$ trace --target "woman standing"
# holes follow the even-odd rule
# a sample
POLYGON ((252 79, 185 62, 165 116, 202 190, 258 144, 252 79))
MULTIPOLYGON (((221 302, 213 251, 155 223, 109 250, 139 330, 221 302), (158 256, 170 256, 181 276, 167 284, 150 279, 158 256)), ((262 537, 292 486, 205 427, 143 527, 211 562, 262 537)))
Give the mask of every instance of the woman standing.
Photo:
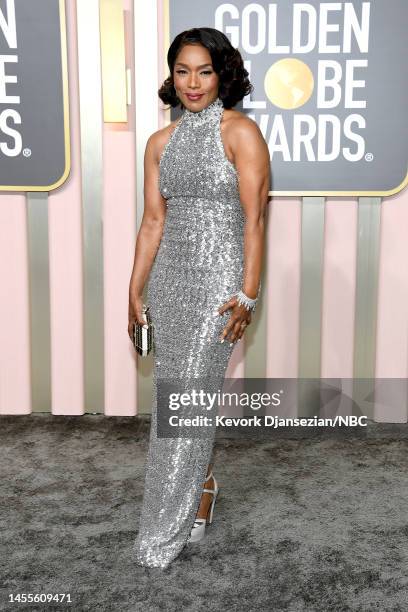
POLYGON ((194 28, 178 35, 171 44, 167 58, 170 74, 158 92, 160 99, 173 107, 181 105, 183 112, 180 118, 150 136, 146 146, 144 165, 144 214, 136 242, 135 257, 129 291, 129 336, 135 320, 142 324, 142 292, 148 277, 147 302, 150 307, 155 339, 154 387, 149 448, 146 467, 144 496, 139 529, 135 544, 135 559, 141 565, 164 568, 178 555, 186 543, 200 540, 213 510, 218 488, 210 465, 213 438, 157 438, 157 381, 162 378, 183 380, 214 375, 223 379, 235 342, 240 340, 251 319, 259 294, 264 241, 265 214, 270 184, 268 148, 256 123, 232 107, 252 90, 240 53, 220 31, 210 28, 194 28))

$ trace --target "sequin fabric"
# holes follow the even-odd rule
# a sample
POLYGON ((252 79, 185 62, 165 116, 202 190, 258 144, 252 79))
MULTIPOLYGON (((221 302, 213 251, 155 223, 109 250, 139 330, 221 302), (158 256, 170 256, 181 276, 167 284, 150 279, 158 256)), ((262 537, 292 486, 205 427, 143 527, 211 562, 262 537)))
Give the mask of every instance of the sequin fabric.
POLYGON ((147 291, 155 337, 151 426, 145 473, 144 493, 138 532, 134 546, 134 557, 139 565, 165 568, 176 558, 187 543, 199 505, 208 465, 211 460, 214 438, 161 438, 157 436, 157 382, 160 377, 182 379, 216 375, 222 382, 233 348, 228 341, 221 343, 219 337, 230 316, 230 311, 216 317, 213 312, 242 287, 243 269, 244 216, 239 195, 237 170, 225 155, 220 128, 223 111, 222 101, 218 98, 200 111, 194 112, 185 108, 164 149, 160 161, 159 188, 166 201, 167 210, 162 237, 150 274, 147 291))

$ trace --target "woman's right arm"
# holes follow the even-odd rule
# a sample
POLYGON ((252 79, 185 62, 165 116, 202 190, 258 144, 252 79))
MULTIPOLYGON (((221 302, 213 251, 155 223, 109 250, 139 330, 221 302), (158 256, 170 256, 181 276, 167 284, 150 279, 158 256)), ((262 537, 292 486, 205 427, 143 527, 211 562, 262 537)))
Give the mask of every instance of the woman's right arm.
POLYGON ((137 235, 133 267, 129 287, 128 335, 132 341, 133 322, 137 321, 142 325, 146 322, 142 316, 143 299, 142 294, 160 244, 166 215, 166 202, 159 190, 159 151, 163 146, 164 130, 160 130, 150 136, 146 145, 144 160, 144 211, 140 227, 137 235))

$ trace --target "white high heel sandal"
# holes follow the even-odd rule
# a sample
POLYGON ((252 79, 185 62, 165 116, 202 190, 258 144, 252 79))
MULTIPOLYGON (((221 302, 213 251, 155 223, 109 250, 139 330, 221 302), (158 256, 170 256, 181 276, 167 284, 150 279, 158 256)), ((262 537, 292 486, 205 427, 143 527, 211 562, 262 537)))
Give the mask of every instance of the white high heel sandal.
POLYGON ((216 500, 219 490, 220 489, 211 469, 210 474, 206 477, 205 482, 206 482, 212 477, 214 481, 214 489, 203 488, 203 492, 207 492, 212 494, 213 498, 209 507, 206 518, 196 518, 192 528, 190 536, 188 542, 196 542, 201 540, 205 536, 205 532, 206 524, 211 524, 213 519, 213 513, 216 500))

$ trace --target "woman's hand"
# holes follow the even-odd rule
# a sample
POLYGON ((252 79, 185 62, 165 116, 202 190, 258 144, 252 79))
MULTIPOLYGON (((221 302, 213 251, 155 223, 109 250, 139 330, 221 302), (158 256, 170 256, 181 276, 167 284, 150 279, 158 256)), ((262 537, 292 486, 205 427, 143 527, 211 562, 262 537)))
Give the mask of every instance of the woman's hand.
POLYGON ((129 297, 128 320, 128 335, 133 343, 133 328, 135 321, 144 326, 147 322, 145 318, 142 313, 143 305, 143 301, 142 296, 138 295, 132 295, 132 293, 129 297))
POLYGON ((227 310, 231 309, 231 314, 229 320, 224 329, 220 337, 221 342, 226 339, 232 343, 240 340, 247 326, 250 324, 252 316, 252 312, 246 308, 243 304, 239 304, 237 299, 234 295, 218 309, 219 314, 221 315, 227 310))

